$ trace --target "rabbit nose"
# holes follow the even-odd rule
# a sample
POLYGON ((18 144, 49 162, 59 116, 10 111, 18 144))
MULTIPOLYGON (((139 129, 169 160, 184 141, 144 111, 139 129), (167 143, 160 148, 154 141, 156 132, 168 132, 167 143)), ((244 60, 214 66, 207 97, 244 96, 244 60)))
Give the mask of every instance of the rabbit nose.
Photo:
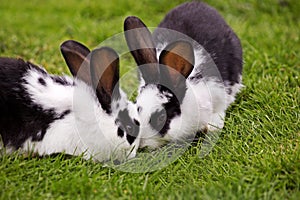
POLYGON ((121 163, 121 161, 117 160, 113 160, 113 164, 116 165, 120 165, 121 163))

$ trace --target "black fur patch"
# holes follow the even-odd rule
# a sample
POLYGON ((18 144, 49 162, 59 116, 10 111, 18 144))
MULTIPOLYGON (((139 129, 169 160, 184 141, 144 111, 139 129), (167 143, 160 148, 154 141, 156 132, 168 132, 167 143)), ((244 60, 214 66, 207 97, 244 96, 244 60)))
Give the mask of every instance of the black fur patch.
POLYGON ((139 122, 136 120, 132 120, 130 117, 127 109, 123 109, 125 110, 120 111, 118 115, 118 119, 119 125, 118 133, 119 137, 121 134, 121 130, 126 133, 126 138, 130 145, 131 144, 135 141, 135 140, 139 133, 139 122), (120 128, 120 132, 119 131, 120 128), (120 133, 120 135, 119 134, 120 133))
POLYGON ((124 131, 119 127, 117 132, 118 136, 122 138, 124 135, 124 131))
POLYGON ((138 126, 140 126, 139 120, 138 122, 135 118, 134 120, 134 123, 138 126))
POLYGON ((136 137, 128 134, 127 133, 126 138, 130 145, 135 141, 136 137))
POLYGON ((172 95, 167 103, 163 104, 163 106, 164 110, 160 110, 153 113, 150 119, 150 122, 149 122, 152 128, 159 132, 162 137, 163 137, 170 128, 170 123, 172 119, 181 114, 180 102, 179 101, 176 97, 177 96, 173 94, 171 90, 162 85, 159 85, 157 86, 161 94, 162 93, 167 92, 172 94, 172 95), (166 114, 165 119, 160 119, 164 113, 166 114), (163 123, 160 122, 164 121, 163 122, 163 123))

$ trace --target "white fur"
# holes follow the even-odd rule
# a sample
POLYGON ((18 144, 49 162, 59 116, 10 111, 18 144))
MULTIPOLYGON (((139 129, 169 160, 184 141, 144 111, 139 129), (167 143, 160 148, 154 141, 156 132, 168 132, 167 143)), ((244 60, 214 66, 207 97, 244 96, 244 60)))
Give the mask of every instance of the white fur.
MULTIPOLYGON (((131 103, 128 103, 125 93, 121 91, 121 99, 117 102, 113 102, 113 111, 110 116, 102 109, 92 88, 80 80, 75 80, 74 84, 66 85, 62 85, 54 81, 47 75, 43 74, 36 70, 30 70, 25 78, 26 82, 25 87, 33 101, 44 109, 54 109, 55 112, 62 113, 66 110, 71 110, 70 114, 67 114, 63 119, 54 121, 47 130, 43 140, 36 142, 29 138, 23 146, 22 151, 32 151, 40 155, 44 155, 61 152, 73 155, 79 155, 83 154, 86 159, 92 158, 98 161, 105 161, 112 158, 122 160, 128 158, 134 157, 139 144, 138 137, 132 145, 128 143, 125 137, 121 138, 116 134, 118 128, 115 124, 115 119, 117 112, 116 104, 119 104, 119 110, 128 106, 129 114, 137 118, 136 110, 131 103), (46 86, 39 84, 37 79, 42 76, 46 83, 46 86)), ((72 83, 72 79, 65 77, 68 80, 72 83)))
POLYGON ((24 78, 27 82, 25 86, 28 92, 33 95, 31 97, 33 102, 40 105, 44 109, 50 109, 55 107, 55 110, 61 113, 67 109, 71 109, 72 104, 71 104, 73 96, 73 91, 74 87, 72 86, 73 80, 69 77, 65 76, 64 78, 71 84, 69 85, 62 85, 54 82, 48 74, 44 74, 37 70, 32 69, 27 72, 24 78), (46 83, 46 87, 38 83, 38 80, 40 77, 44 79, 46 83), (47 89, 45 92, 45 88, 47 89))

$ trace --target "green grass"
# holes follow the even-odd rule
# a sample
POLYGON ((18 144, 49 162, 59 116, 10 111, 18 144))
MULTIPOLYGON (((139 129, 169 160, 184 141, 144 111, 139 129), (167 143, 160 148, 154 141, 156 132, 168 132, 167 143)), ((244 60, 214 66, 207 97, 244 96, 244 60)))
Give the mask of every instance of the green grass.
MULTIPOLYGON (((299 87, 300 51, 300 4, 298 0, 251 0, 247 1, 237 0, 206 0, 211 5, 216 7, 240 37, 244 51, 244 66, 243 81, 246 86, 235 103, 227 112, 226 124, 213 151, 204 158, 199 158, 200 151, 197 146, 191 148, 173 163, 160 170, 144 173, 130 173, 112 169, 99 164, 77 158, 66 158, 62 155, 46 158, 25 158, 16 155, 0 157, 0 199, 7 199, 128 199, 298 199, 300 195, 300 149, 299 110, 300 91, 299 87)), ((42 65, 50 72, 59 74, 68 72, 59 51, 59 46, 65 39, 74 39, 82 42, 93 49, 102 41, 122 31, 124 17, 137 14, 149 26, 156 26, 167 11, 183 1, 156 0, 152 1, 141 0, 123 1, 70 1, 40 1, 0 0, 0 56, 20 57, 42 65)), ((121 67, 123 71, 130 69, 123 66, 128 62, 125 58, 121 67)))

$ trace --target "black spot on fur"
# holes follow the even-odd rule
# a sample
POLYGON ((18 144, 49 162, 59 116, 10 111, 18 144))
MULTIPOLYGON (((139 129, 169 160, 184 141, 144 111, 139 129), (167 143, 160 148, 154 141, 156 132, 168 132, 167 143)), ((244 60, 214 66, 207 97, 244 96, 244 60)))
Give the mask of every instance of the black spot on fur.
POLYGON ((140 126, 139 120, 138 122, 135 118, 134 120, 134 123, 138 126, 140 126))
POLYGON ((119 127, 117 132, 118 136, 122 138, 124 135, 124 131, 119 127))
MULTIPOLYGON (((118 115, 118 119, 119 129, 123 130, 126 134, 126 138, 130 145, 131 144, 135 141, 135 140, 138 135, 139 131, 139 122, 136 120, 132 120, 130 117, 127 109, 123 109, 125 110, 120 111, 118 115)), ((118 136, 119 134, 119 130, 118 131, 118 136)))
POLYGON ((66 86, 71 85, 73 85, 73 82, 69 82, 65 77, 57 76, 51 76, 51 78, 54 82, 59 84, 62 85, 66 86))
POLYGON ((46 82, 45 81, 41 76, 38 80, 38 81, 41 85, 46 86, 46 82))

